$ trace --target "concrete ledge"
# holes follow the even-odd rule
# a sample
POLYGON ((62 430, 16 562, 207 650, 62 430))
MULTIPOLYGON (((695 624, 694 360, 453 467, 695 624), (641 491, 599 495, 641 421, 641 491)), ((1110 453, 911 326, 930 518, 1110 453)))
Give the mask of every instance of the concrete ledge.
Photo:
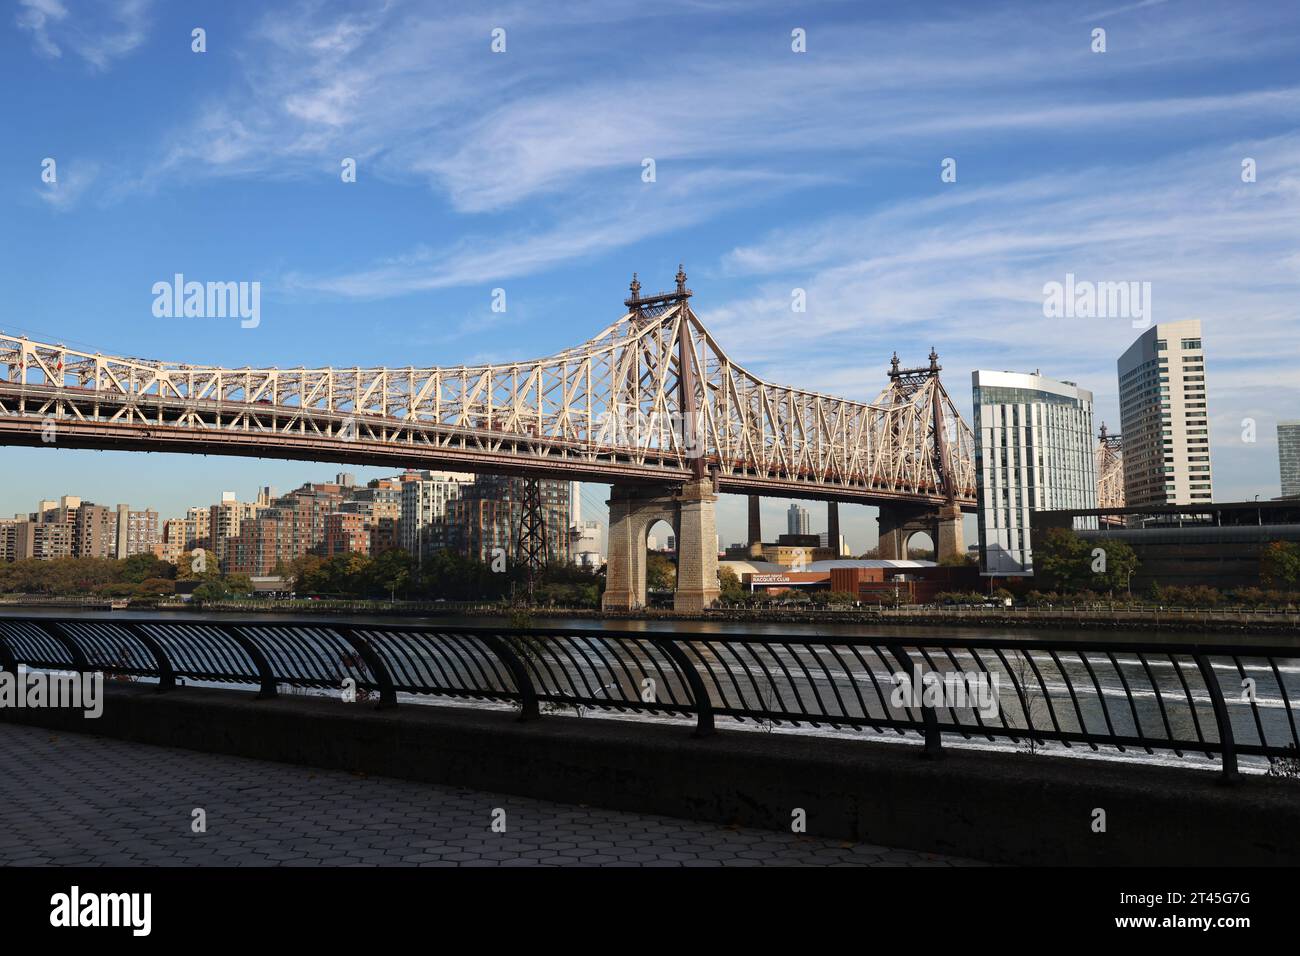
POLYGON ((1300 862, 1300 783, 1256 776, 1236 786, 1222 786, 1213 773, 1045 756, 951 750, 938 760, 923 759, 917 747, 849 740, 723 730, 711 738, 693 739, 688 728, 600 719, 550 716, 522 724, 509 712, 413 705, 382 711, 329 698, 303 697, 258 700, 248 692, 189 688, 162 695, 145 686, 107 686, 103 717, 88 721, 73 711, 0 709, 1 720, 152 744, 513 793, 543 799, 788 831, 793 808, 805 809, 809 834, 1023 865, 1294 865, 1300 862), (1092 832, 1093 808, 1106 810, 1107 833, 1092 832))

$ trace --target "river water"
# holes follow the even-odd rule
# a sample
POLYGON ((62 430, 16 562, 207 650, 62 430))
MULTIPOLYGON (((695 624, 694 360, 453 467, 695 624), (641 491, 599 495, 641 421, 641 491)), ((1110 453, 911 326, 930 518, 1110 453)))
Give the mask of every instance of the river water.
MULTIPOLYGON (((940 638, 1012 640, 1049 640, 1166 643, 1217 643, 1243 646, 1295 647, 1300 655, 1300 634, 1224 632, 1220 634, 1197 632, 1010 627, 1001 628, 942 625, 896 625, 853 623, 751 622, 655 619, 647 620, 574 618, 538 616, 532 622, 538 629, 597 630, 693 634, 782 635, 809 637, 878 637, 883 639, 940 638)), ((206 614, 189 611, 120 611, 0 606, 0 616, 33 616, 80 619, 122 619, 188 622, 240 620, 271 623, 292 620, 314 620, 359 625, 370 624, 507 627, 511 623, 507 617, 458 615, 414 616, 326 614, 316 615, 295 615, 291 612, 206 614)))

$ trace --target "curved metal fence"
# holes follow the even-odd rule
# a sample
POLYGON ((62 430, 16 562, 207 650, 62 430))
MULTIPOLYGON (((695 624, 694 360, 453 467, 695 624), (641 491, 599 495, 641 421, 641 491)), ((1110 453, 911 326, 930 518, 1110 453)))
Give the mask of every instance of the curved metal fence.
POLYGON ((174 689, 178 681, 256 686, 267 697, 283 688, 334 689, 348 681, 383 707, 397 705, 399 694, 509 703, 526 719, 569 708, 694 717, 697 735, 711 733, 718 718, 761 724, 861 729, 920 737, 927 753, 938 753, 945 737, 1012 741, 1031 746, 1047 743, 1219 757, 1224 775, 1236 778, 1238 755, 1296 762, 1300 754, 1296 712, 1300 697, 1300 649, 1188 643, 789 636, 330 623, 314 621, 171 621, 119 618, 0 617, 0 667, 93 672, 157 680, 160 692, 174 689))

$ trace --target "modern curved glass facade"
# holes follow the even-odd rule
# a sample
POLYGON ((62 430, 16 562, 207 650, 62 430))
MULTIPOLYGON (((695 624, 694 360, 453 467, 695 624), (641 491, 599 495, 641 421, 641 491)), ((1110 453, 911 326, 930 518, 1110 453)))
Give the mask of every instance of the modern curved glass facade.
POLYGON ((1093 428, 1093 394, 1069 382, 1058 381, 1036 374, 981 370, 972 374, 981 573, 1001 575, 1027 575, 1032 573, 1032 546, 1030 538, 1030 513, 1036 511, 1096 507, 1096 479, 1093 428))

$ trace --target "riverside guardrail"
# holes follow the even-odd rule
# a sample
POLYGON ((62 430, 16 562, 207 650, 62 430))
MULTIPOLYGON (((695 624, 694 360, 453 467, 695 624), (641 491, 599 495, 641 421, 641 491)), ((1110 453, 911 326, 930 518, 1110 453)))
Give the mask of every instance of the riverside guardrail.
POLYGON ((761 724, 863 729, 920 737, 925 754, 939 755, 945 737, 1043 743, 1218 756, 1225 780, 1239 779, 1238 756, 1294 761, 1300 753, 1295 701, 1300 700, 1300 648, 1065 640, 772 636, 565 629, 247 621, 200 622, 0 616, 0 668, 86 671, 157 681, 159 692, 175 689, 178 680, 257 686, 262 696, 275 696, 281 688, 340 689, 348 681, 383 707, 396 706, 399 694, 509 703, 525 721, 563 707, 694 717, 696 735, 710 734, 719 718, 761 724), (978 683, 991 690, 984 700, 973 690, 978 683))

